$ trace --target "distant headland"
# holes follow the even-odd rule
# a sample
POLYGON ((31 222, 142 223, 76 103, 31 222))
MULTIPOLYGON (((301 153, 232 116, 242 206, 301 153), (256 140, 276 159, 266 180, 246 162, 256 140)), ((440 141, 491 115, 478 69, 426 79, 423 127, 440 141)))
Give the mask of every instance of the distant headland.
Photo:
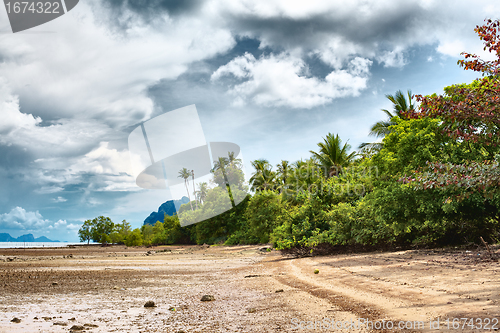
POLYGON ((16 238, 12 237, 10 234, 6 233, 0 233, 0 242, 60 242, 57 240, 51 240, 44 236, 39 237, 35 238, 32 234, 27 234, 20 236, 16 238))

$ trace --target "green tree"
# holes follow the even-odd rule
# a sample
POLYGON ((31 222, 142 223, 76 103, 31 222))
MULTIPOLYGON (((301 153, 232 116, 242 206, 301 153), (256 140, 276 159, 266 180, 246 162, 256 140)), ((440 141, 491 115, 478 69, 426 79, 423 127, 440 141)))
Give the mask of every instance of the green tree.
POLYGON ((278 188, 280 192, 286 192, 286 191, 288 187, 288 183, 291 171, 291 167, 288 161, 284 160, 280 160, 282 161, 276 166, 277 168, 277 176, 278 176, 277 180, 279 183, 279 188, 278 188))
POLYGON ((100 216, 98 217, 93 219, 92 221, 91 236, 93 241, 96 242, 101 242, 102 236, 104 234, 108 236, 114 231, 114 224, 110 218, 108 217, 100 216))
POLYGON ((208 185, 206 182, 203 182, 198 184, 199 190, 195 193, 197 198, 200 203, 203 203, 205 200, 209 190, 208 185))
POLYGON ((165 243, 170 244, 189 243, 189 235, 187 229, 189 227, 183 228, 181 226, 177 215, 169 216, 165 214, 164 219, 163 225, 165 233, 165 243))
MULTIPOLYGON (((390 127, 396 124, 393 118, 406 119, 406 115, 410 112, 412 112, 416 109, 413 103, 413 98, 411 90, 407 90, 408 101, 401 90, 399 90, 393 95, 386 94, 386 98, 390 100, 393 104, 393 111, 382 109, 381 111, 385 113, 387 117, 387 120, 377 122, 371 127, 369 135, 378 138, 382 138, 392 132, 390 127)), ((376 143, 363 143, 358 147, 366 151, 372 149, 376 151, 382 149, 382 143, 376 143)))
POLYGON ((183 178, 188 196, 191 209, 192 211, 193 209, 190 197, 190 193, 188 188, 189 178, 191 175, 191 174, 187 168, 184 168, 179 171, 179 178, 183 178))
POLYGON ((115 224, 115 228, 113 232, 110 235, 110 236, 112 243, 117 244, 124 244, 125 239, 131 231, 131 225, 125 220, 124 220, 119 224, 115 224))
POLYGON ((149 224, 146 224, 141 227, 142 239, 142 241, 143 245, 148 246, 152 244, 154 234, 153 227, 153 226, 149 224))
POLYGON ((144 243, 143 242, 141 231, 140 229, 136 228, 126 237, 125 241, 125 245, 128 246, 140 246, 144 243))
POLYGON ((87 241, 88 245, 92 237, 92 229, 93 225, 91 220, 86 220, 80 228, 78 232, 79 238, 81 242, 87 241))
POLYGON ((155 244, 165 244, 166 238, 165 229, 163 223, 159 221, 157 221, 153 227, 153 234, 152 243, 155 244))
POLYGON ((267 160, 263 159, 258 159, 251 162, 252 166, 256 169, 254 173, 250 179, 251 189, 254 191, 272 190, 275 186, 274 182, 276 174, 272 170, 272 166, 267 160))
POLYGON ((355 158, 356 152, 348 153, 351 147, 350 145, 346 143, 342 146, 342 141, 339 136, 328 133, 323 142, 318 143, 319 152, 311 151, 309 152, 312 153, 317 165, 324 170, 325 175, 327 178, 339 175, 341 172, 343 167, 345 167, 355 158))

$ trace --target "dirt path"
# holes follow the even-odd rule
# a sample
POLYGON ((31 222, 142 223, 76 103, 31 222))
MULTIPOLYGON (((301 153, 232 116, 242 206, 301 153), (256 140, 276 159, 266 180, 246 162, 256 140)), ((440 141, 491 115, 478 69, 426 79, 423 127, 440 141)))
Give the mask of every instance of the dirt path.
POLYGON ((453 318, 477 318, 474 330, 460 324, 460 331, 485 332, 477 329, 480 320, 484 325, 487 319, 500 318, 500 295, 499 262, 490 261, 483 253, 460 251, 411 251, 328 256, 293 259, 284 257, 277 252, 261 251, 259 246, 218 247, 162 247, 149 254, 145 248, 95 247, 31 250, 0 249, 0 332, 69 332, 72 328, 81 328, 88 332, 281 332, 295 331, 396 332, 400 320, 409 328, 403 331, 447 331, 446 318, 453 332, 453 318), (435 323, 440 319, 439 330, 429 328, 429 319, 435 323), (143 306, 147 300, 155 301, 156 307, 147 309, 143 306), (202 302, 201 297, 206 294, 214 296, 214 301, 202 302), (376 325, 372 331, 365 328, 365 319, 376 325), (387 329, 388 321, 393 322, 394 330, 387 329), (424 330, 418 328, 418 322, 424 322, 424 330), (376 326, 385 322, 386 329, 376 326), (20 319, 19 323, 10 322, 14 318, 20 319))

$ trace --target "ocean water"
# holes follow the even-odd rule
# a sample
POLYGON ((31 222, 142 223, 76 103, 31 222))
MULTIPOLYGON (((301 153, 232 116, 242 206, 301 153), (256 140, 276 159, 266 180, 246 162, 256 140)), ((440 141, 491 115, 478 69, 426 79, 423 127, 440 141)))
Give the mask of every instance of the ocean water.
POLYGON ((59 242, 0 242, 0 248, 33 248, 62 247, 66 247, 72 245, 83 245, 88 243, 81 243, 59 242))

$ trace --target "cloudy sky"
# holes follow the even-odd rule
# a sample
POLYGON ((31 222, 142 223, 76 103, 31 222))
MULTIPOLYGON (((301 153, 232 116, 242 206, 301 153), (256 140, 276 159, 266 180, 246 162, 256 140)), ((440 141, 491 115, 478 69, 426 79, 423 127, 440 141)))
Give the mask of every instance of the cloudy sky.
POLYGON ((0 8, 0 230, 16 237, 28 233, 60 240, 77 241, 77 230, 84 220, 105 214, 117 222, 125 219, 138 228, 147 216, 169 197, 164 191, 139 189, 132 173, 127 139, 130 132, 142 122, 169 111, 192 104, 196 105, 207 141, 228 141, 240 145, 246 164, 257 158, 266 158, 274 165, 282 159, 293 161, 307 157, 327 133, 337 133, 354 148, 371 139, 367 134, 371 125, 385 116, 379 109, 392 107, 385 95, 409 89, 418 94, 440 93, 446 85, 471 81, 477 76, 456 66, 461 51, 482 53, 482 45, 472 29, 486 18, 499 18, 500 6, 497 0, 487 0, 479 2, 438 0, 355 0, 351 1, 233 0, 83 0, 69 13, 50 22, 26 31, 12 34, 4 7, 0 8))

